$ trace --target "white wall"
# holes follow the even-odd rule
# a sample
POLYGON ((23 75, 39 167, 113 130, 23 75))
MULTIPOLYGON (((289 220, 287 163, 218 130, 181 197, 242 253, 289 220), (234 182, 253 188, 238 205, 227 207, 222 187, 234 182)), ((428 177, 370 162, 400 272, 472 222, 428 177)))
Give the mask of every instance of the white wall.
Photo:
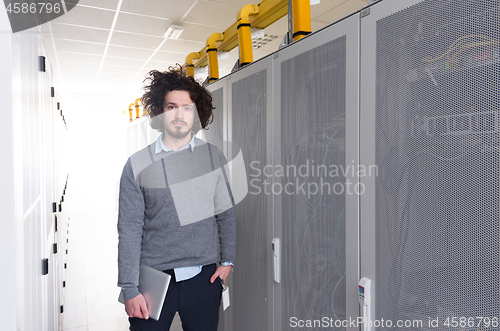
POLYGON ((2 121, 0 121, 0 152, 3 162, 0 163, 0 203, 0 210, 2 210, 2 229, 0 232, 0 259, 2 261, 2 272, 0 272, 0 284, 3 284, 3 297, 0 305, 0 309, 3 322, 2 328, 6 330, 16 330, 16 272, 15 238, 14 205, 14 180, 12 175, 14 171, 13 157, 14 153, 12 141, 13 137, 12 86, 11 51, 12 35, 6 32, 11 31, 10 25, 7 14, 4 10, 0 10, 0 44, 2 48, 0 55, 0 100, 2 100, 2 121))
MULTIPOLYGON (((0 7, 0 41, 3 49, 0 55, 0 95, 2 102, 2 121, 0 121, 0 151, 2 155, 2 162, 0 174, 0 206, 3 213, 0 235, 0 255, 2 263, 0 281, 3 287, 1 310, 3 319, 2 330, 59 330, 59 298, 58 261, 60 254, 53 253, 53 244, 58 242, 58 237, 55 232, 52 205, 56 196, 54 184, 61 181, 54 178, 54 155, 61 152, 58 142, 53 139, 53 128, 54 120, 62 121, 55 111, 56 98, 51 97, 51 88, 53 84, 50 62, 46 61, 46 72, 39 71, 39 57, 44 54, 38 27, 12 34, 5 6, 0 7), (46 257, 49 262, 49 271, 47 275, 42 275, 42 260, 46 257)), ((67 176, 62 170, 59 176, 67 176)))
POLYGON ((45 55, 38 28, 12 34, 6 10, 0 7, 0 40, 2 47, 0 55, 0 95, 2 102, 2 120, 0 124, 0 150, 2 157, 0 176, 0 203, 3 211, 0 235, 0 256, 2 263, 0 281, 3 286, 3 298, 0 308, 3 319, 2 330, 51 331, 60 329, 60 305, 64 305, 64 291, 62 284, 66 274, 64 268, 67 232, 62 231, 70 213, 104 210, 117 210, 118 181, 128 155, 126 129, 131 126, 128 122, 128 114, 121 113, 136 96, 129 98, 74 94, 59 95, 57 86, 53 80, 50 63, 46 60, 46 73, 39 72, 38 55, 45 55), (71 209, 61 202, 65 183, 69 173, 68 190, 71 194, 71 209), (49 275, 42 275, 42 258, 49 258, 49 275), (63 205, 63 212, 52 213, 52 202, 63 205), (60 102, 67 128, 64 124, 56 103, 60 102), (52 98, 49 91, 53 85, 56 89, 56 97, 52 98), (58 243, 58 254, 52 254, 53 243, 58 243), (59 232, 55 231, 54 216, 58 217, 59 232))

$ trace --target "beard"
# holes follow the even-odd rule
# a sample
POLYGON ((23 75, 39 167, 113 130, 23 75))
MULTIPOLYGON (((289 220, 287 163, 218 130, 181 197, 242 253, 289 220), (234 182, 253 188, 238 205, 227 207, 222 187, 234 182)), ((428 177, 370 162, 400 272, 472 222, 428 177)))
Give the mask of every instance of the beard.
POLYGON ((182 139, 186 137, 187 135, 191 133, 192 126, 191 128, 183 127, 173 127, 173 129, 170 125, 166 125, 168 126, 165 126, 165 129, 170 136, 177 139, 182 139))

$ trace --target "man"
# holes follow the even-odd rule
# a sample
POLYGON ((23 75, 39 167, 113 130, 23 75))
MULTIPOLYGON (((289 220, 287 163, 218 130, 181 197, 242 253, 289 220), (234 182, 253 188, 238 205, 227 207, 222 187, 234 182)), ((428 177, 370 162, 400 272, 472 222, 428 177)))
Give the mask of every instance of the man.
POLYGON ((235 254, 235 228, 234 203, 229 185, 226 161, 221 151, 214 146, 194 137, 201 128, 205 129, 213 119, 211 94, 192 78, 183 76, 182 71, 171 70, 167 72, 152 71, 148 73, 149 84, 142 98, 144 109, 149 115, 152 128, 162 132, 156 142, 132 155, 124 167, 120 183, 118 230, 119 235, 118 256, 119 271, 118 284, 122 289, 131 330, 169 330, 174 314, 179 313, 184 331, 208 331, 217 329, 222 286, 221 282, 225 282, 233 265, 235 254), (144 298, 138 291, 139 264, 143 264, 172 275, 159 322, 149 318, 148 311, 144 298), (221 265, 216 268, 217 261, 221 265))

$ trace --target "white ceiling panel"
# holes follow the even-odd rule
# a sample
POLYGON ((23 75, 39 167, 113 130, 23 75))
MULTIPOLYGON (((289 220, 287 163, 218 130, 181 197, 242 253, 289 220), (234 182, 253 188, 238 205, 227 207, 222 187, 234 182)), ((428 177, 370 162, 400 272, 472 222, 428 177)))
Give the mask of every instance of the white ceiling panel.
POLYGON ((157 52, 151 59, 151 61, 162 62, 184 63, 185 59, 188 54, 177 54, 166 52, 157 52))
POLYGON ((73 67, 73 69, 64 69, 63 68, 64 72, 65 81, 69 80, 78 79, 84 79, 88 81, 95 81, 97 78, 97 71, 92 71, 92 72, 87 70, 86 71, 84 67, 81 67, 81 69, 76 69, 79 67, 73 67))
POLYGON ((199 42, 188 40, 177 40, 169 39, 164 43, 160 49, 161 51, 176 52, 184 54, 187 54, 200 51, 205 45, 205 42, 199 42))
POLYGON ((71 52, 65 52, 57 50, 57 55, 60 62, 74 62, 83 63, 96 64, 100 64, 101 60, 102 60, 102 55, 83 54, 71 52))
POLYGON ((93 73, 97 72, 99 70, 100 64, 94 63, 96 64, 91 64, 72 61, 59 61, 59 64, 62 71, 65 72, 69 71, 70 72, 74 70, 82 70, 93 73))
POLYGON ((109 33, 109 30, 77 26, 65 24, 53 23, 52 25, 54 38, 59 39, 64 39, 80 41, 93 42, 106 44, 109 33))
POLYGON ((178 39, 183 40, 187 40, 203 42, 204 45, 208 37, 212 34, 217 32, 222 34, 227 27, 223 28, 211 25, 206 25, 189 23, 185 23, 181 25, 184 29, 184 30, 178 39))
POLYGON ((128 66, 121 66, 103 65, 102 69, 101 70, 101 75, 105 73, 111 73, 124 74, 128 76, 129 77, 134 76, 140 69, 140 68, 128 66))
POLYGON ((160 45, 164 38, 159 37, 149 36, 145 35, 133 34, 115 31, 112 36, 110 42, 111 45, 120 46, 127 46, 132 47, 143 48, 156 49, 160 45))
POLYGON ((104 0, 106 1, 100 0, 78 0, 80 1, 72 0, 65 0, 65 3, 72 3, 70 4, 78 3, 78 6, 88 6, 100 8, 111 9, 115 10, 118 6, 119 0, 104 0))
POLYGON ((154 51, 154 49, 145 49, 133 47, 120 46, 114 45, 109 45, 107 53, 107 57, 114 57, 125 58, 136 59, 140 60, 144 62, 149 58, 154 51))
POLYGON ((121 11, 134 13, 153 16, 172 20, 176 20, 180 21, 186 12, 193 4, 196 0, 184 0, 180 1, 172 0, 162 0, 144 1, 128 0, 124 0, 121 7, 121 11))
POLYGON ((264 30, 266 34, 283 36, 287 33, 288 29, 288 16, 286 15, 274 23, 264 29, 264 30))
POLYGON ((171 23, 171 21, 167 19, 137 15, 125 13, 119 13, 115 27, 115 31, 130 32, 163 37, 168 27, 171 23))
POLYGON ((214 26, 219 26, 222 28, 222 32, 236 21, 237 14, 241 7, 235 5, 204 1, 200 1, 189 13, 186 17, 184 21, 214 26))
POLYGON ((160 70, 158 71, 166 70, 165 64, 158 65, 152 65, 149 63, 147 67, 148 68, 144 68, 139 71, 136 71, 135 76, 135 81, 140 81, 142 85, 142 83, 146 77, 148 72, 152 70, 160 70))
MULTIPOLYGON (((145 61, 144 59, 135 59, 119 57, 113 57, 107 56, 103 63, 103 65, 117 66, 128 66, 136 68, 140 68, 144 65, 145 61)), ((121 55, 125 56, 125 53, 121 55)))
POLYGON ((325 0, 321 1, 320 5, 314 5, 310 7, 311 13, 311 17, 313 20, 322 15, 326 12, 332 10, 332 9, 341 5, 346 2, 353 1, 351 0, 330 0, 326 1, 325 0))
POLYGON ((55 39, 55 48, 57 52, 65 51, 68 52, 73 52, 86 54, 90 54, 103 55, 105 48, 105 44, 101 44, 69 40, 55 39))
POLYGON ((212 2, 217 2, 222 3, 235 5, 240 6, 240 9, 244 7, 245 5, 250 4, 257 4, 258 2, 259 1, 241 0, 205 0, 203 1, 212 2))
MULTIPOLYGON (((82 92, 83 89, 89 89, 95 86, 96 82, 95 78, 87 78, 74 76, 70 78, 66 77, 63 83, 67 86, 68 85, 72 87, 71 91, 76 92, 82 92)), ((64 103, 63 106, 64 108, 64 103)))
MULTIPOLYGON (((145 75, 138 75, 137 77, 132 80, 127 81, 127 89, 134 92, 134 94, 132 97, 136 98, 141 96, 143 92, 143 86, 147 85, 144 81, 145 77, 145 75)), ((133 102, 133 101, 134 100, 130 101, 133 102)))
POLYGON ((119 72, 109 73, 105 73, 101 72, 97 81, 102 82, 122 83, 130 78, 131 75, 126 73, 119 72))
POLYGON ((115 15, 115 11, 80 6, 76 6, 76 7, 67 13, 57 18, 52 21, 54 23, 64 23, 85 26, 93 27, 110 29, 115 15))
POLYGON ((317 21, 324 22, 329 24, 335 22, 366 6, 369 0, 349 0, 342 3, 336 7, 314 18, 317 21))

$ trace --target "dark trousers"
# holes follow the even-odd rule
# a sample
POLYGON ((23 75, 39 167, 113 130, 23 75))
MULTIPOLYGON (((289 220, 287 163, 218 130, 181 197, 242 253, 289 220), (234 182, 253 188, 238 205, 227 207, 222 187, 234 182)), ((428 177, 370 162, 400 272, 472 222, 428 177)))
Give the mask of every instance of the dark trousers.
POLYGON ((146 320, 138 318, 129 318, 130 326, 130 330, 135 331, 168 331, 170 327, 175 314, 178 310, 184 331, 217 331, 222 288, 220 277, 214 283, 210 283, 210 279, 216 269, 216 265, 212 264, 203 267, 201 272, 193 278, 178 282, 175 281, 175 276, 171 279, 159 321, 156 321, 150 318, 146 320))

